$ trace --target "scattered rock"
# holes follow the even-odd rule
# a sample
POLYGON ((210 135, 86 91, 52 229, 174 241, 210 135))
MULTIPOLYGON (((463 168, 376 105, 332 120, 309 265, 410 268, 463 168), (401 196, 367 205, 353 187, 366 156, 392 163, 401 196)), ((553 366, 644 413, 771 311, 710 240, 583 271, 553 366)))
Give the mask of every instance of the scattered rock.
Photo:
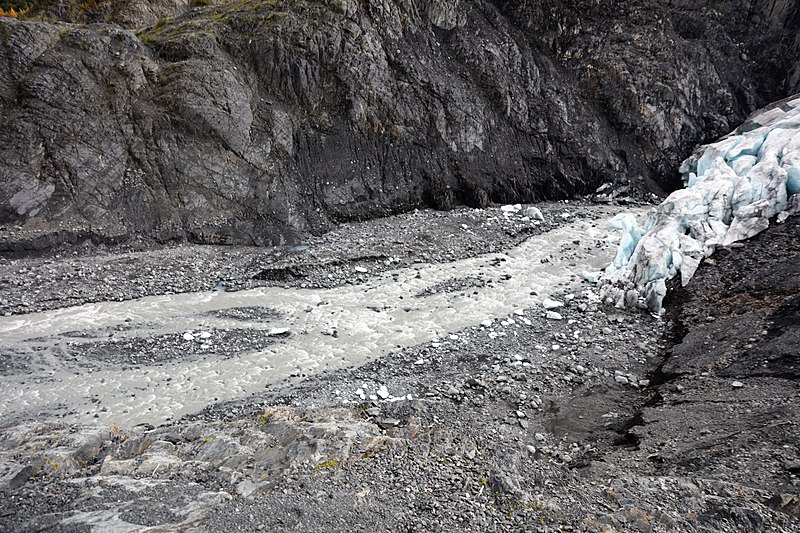
POLYGON ((549 310, 564 306, 564 303, 559 301, 548 298, 545 298, 542 303, 542 305, 545 309, 549 310))
POLYGON ((540 209, 534 206, 529 206, 523 210, 523 215, 533 220, 544 221, 544 216, 540 209))

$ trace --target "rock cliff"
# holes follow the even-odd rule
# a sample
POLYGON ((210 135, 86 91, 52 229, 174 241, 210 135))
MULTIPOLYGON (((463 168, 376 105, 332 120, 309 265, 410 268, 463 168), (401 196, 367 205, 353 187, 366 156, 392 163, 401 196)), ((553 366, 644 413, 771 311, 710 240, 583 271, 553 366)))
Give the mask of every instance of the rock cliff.
POLYGON ((97 13, 75 18, 73 9, 60 14, 73 22, 0 21, 0 250, 19 250, 81 240, 122 241, 137 236, 163 241, 186 239, 202 243, 275 244, 297 240, 303 233, 323 231, 336 221, 376 216, 422 206, 485 205, 491 202, 536 201, 589 192, 605 181, 630 184, 638 190, 669 190, 678 183, 677 167, 697 143, 709 141, 732 129, 756 108, 800 89, 800 8, 791 1, 609 1, 561 0, 507 2, 482 0, 246 0, 190 9, 180 1, 115 11, 107 1, 97 13))

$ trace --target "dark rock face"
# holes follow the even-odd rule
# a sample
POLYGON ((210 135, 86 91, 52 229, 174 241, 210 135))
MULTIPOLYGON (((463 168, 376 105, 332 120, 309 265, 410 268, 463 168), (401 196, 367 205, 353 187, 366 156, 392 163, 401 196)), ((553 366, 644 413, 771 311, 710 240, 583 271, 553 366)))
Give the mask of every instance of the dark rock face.
POLYGON ((114 25, 83 26, 0 20, 0 216, 2 249, 38 248, 76 240, 119 241, 139 235, 158 240, 186 239, 203 243, 271 244, 295 240, 304 232, 324 231, 332 221, 376 216, 426 205, 438 208, 563 197, 588 192, 604 181, 629 181, 643 191, 675 186, 679 161, 697 144, 729 131, 757 107, 798 89, 798 8, 794 2, 646 2, 493 2, 477 0, 338 0, 327 2, 248 0, 191 11, 135 33, 114 25))
POLYGON ((800 220, 793 216, 783 224, 775 225, 747 242, 743 248, 718 251, 712 260, 705 260, 687 288, 675 287, 667 302, 679 338, 653 377, 655 395, 633 418, 629 434, 639 442, 636 455, 642 463, 651 462, 656 473, 671 470, 709 478, 721 473, 774 494, 776 498, 766 503, 790 515, 798 510, 791 499, 784 501, 783 494, 797 494, 797 481, 793 466, 799 457, 800 427, 794 422, 800 415, 800 272, 800 220))
POLYGON ((183 13, 191 7, 213 3, 203 0, 49 0, 36 0, 29 2, 19 2, 23 4, 28 4, 25 18, 53 22, 57 21, 82 24, 103 23, 116 24, 126 28, 134 29, 157 23, 162 18, 173 17, 183 13))

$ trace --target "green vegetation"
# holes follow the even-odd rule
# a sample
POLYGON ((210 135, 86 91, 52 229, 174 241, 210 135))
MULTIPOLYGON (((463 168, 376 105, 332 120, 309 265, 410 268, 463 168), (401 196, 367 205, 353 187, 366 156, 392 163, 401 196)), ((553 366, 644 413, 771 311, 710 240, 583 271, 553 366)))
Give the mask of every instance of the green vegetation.
POLYGON ((14 1, 0 1, 0 16, 5 17, 18 18, 25 15, 34 5, 34 2, 26 0, 16 0, 14 1))
POLYGON ((313 470, 330 469, 336 468, 339 464, 339 462, 333 459, 331 459, 327 461, 313 466, 313 470))
POLYGON ((239 0, 213 4, 213 0, 197 0, 201 2, 209 1, 211 6, 202 17, 186 17, 164 18, 160 19, 153 25, 136 33, 139 39, 147 45, 157 47, 181 37, 199 38, 212 36, 220 27, 227 26, 233 28, 243 34, 253 34, 261 25, 273 26, 283 20, 289 12, 278 8, 283 8, 284 2, 280 0, 239 0))
POLYGON ((103 7, 107 7, 111 0, 61 0, 57 2, 50 0, 0 0, 0 16, 19 18, 30 18, 48 20, 60 19, 65 16, 67 20, 74 20, 79 15, 85 16, 103 7))
POLYGON ((42 456, 44 463, 54 471, 56 471, 60 469, 61 465, 58 463, 54 461, 49 457, 46 455, 42 456))
POLYGON ((9 13, 10 11, 14 11, 18 13, 21 11, 26 11, 34 7, 38 7, 38 3, 34 0, 0 0, 0 10, 9 13))

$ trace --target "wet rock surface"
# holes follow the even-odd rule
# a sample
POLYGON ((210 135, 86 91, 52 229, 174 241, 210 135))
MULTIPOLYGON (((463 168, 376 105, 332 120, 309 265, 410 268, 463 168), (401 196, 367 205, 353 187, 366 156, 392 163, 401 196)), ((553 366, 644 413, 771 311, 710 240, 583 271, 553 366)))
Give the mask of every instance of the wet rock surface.
MULTIPOLYGON (((431 341, 399 350, 360 367, 333 371, 212 407, 164 426, 71 425, 37 420, 0 429, 0 524, 11 530, 139 529, 150 526, 211 531, 350 531, 364 529, 466 531, 506 530, 519 531, 798 531, 797 381, 793 372, 798 221, 791 219, 746 244, 723 252, 704 264, 688 287, 671 291, 664 319, 599 303, 589 284, 567 284, 544 305, 517 310, 431 341), (554 309, 562 320, 546 317, 554 309), (723 320, 736 312, 737 322, 723 320)), ((441 291, 469 291, 475 288, 456 275, 441 291)), ((243 315, 272 319, 271 311, 244 309, 243 315)), ((403 219, 375 221, 381 227, 397 223, 402 231, 403 219)), ((436 291, 412 299, 438 297, 436 291)))
POLYGON ((0 133, 0 250, 45 249, 63 243, 119 244, 142 237, 157 242, 253 245, 294 243, 329 229, 339 221, 371 218, 424 206, 446 208, 564 198, 593 191, 604 182, 613 181, 637 194, 675 187, 677 165, 695 146, 729 131, 754 109, 798 90, 797 6, 790 2, 646 2, 534 2, 349 0, 332 2, 249 0, 187 10, 183 2, 58 2, 60 13, 42 12, 41 18, 61 17, 76 24, 0 19, 0 133), (97 20, 123 24, 79 24, 97 20))

